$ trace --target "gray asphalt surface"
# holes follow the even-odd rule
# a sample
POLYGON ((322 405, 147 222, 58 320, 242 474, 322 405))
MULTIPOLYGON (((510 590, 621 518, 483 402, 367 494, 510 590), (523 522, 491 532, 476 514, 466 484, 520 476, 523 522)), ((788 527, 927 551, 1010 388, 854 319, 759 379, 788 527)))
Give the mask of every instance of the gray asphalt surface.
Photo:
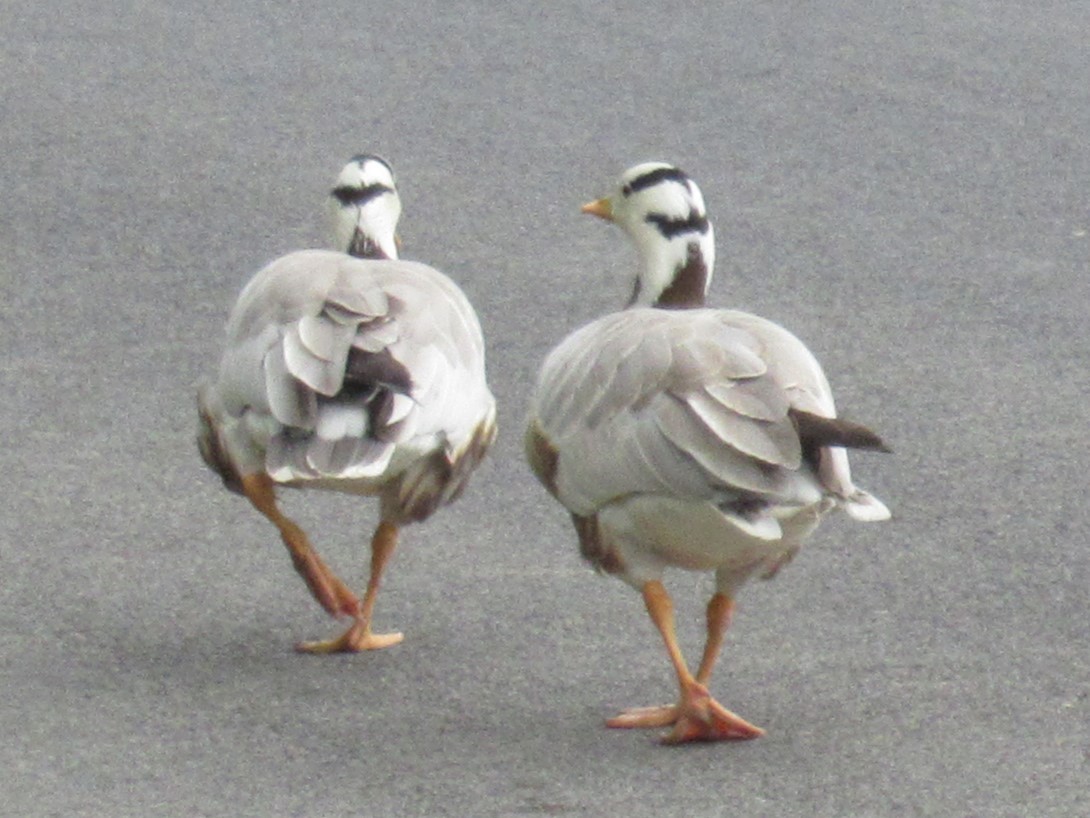
MULTIPOLYGON (((0 9, 0 335, 2 522, 0 541, 0 814, 14 816, 1069 816, 1090 815, 1090 525, 1085 468, 1090 359, 1090 151, 1090 19, 1078 3, 754 3, 528 4, 331 2, 309 6, 152 0, 108 5, 13 0, 0 9), (843 413, 882 432, 897 454, 855 456, 856 479, 893 508, 894 522, 867 526, 833 518, 776 581, 748 586, 712 689, 724 703, 769 731, 756 743, 662 749, 650 733, 607 731, 601 721, 620 707, 665 702, 675 694, 668 662, 636 594, 581 564, 567 520, 521 464, 521 422, 531 382, 545 351, 576 326, 623 303, 635 255, 619 231, 577 213, 634 162, 674 160, 701 184, 717 227, 719 258, 711 302, 753 310, 793 328, 823 360, 843 413), (378 603, 376 627, 406 631, 405 644, 377 654, 323 659, 293 654, 292 642, 338 631, 308 596, 271 527, 201 466, 193 442, 193 383, 215 365, 226 311, 247 277, 280 253, 328 243, 325 194, 342 163, 363 149, 387 155, 400 175, 406 255, 446 269, 476 302, 489 343, 491 384, 501 404, 501 440, 463 501, 406 534, 378 603)), ((292 493, 286 504, 342 575, 361 585, 375 508, 354 498, 292 493)), ((682 646, 697 656, 709 578, 675 574, 682 646)))

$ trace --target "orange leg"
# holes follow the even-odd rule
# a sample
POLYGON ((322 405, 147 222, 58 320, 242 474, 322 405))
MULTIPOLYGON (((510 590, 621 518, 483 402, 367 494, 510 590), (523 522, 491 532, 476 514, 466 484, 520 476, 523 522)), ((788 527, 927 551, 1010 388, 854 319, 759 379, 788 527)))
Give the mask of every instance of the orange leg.
POLYGON ((296 650, 309 653, 329 653, 352 652, 385 648, 400 643, 403 639, 403 633, 374 634, 371 630, 372 614, 382 574, 397 544, 398 530, 396 525, 383 521, 378 526, 371 542, 372 553, 370 575, 362 606, 353 625, 340 636, 331 640, 299 643, 296 650))
POLYGON ((685 663, 676 640, 672 601, 660 581, 645 583, 643 595, 648 612, 663 638, 668 653, 677 675, 680 692, 678 705, 628 710, 607 722, 607 726, 626 728, 675 726, 662 740, 673 744, 699 740, 751 739, 762 735, 763 731, 725 708, 712 698, 705 685, 720 651, 733 606, 729 598, 718 593, 708 605, 708 637, 698 677, 693 677, 685 663))
POLYGON ((696 676, 696 681, 703 685, 707 685, 710 679, 711 673, 721 651, 726 631, 731 623, 734 607, 734 601, 723 593, 716 593, 708 603, 706 615, 707 625, 707 636, 701 663, 696 676))
POLYGON ((356 617, 359 613, 359 601, 355 595, 325 564, 313 548, 305 534, 299 526, 281 513, 276 501, 274 483, 266 474, 245 475, 241 479, 243 492, 255 508, 275 525, 289 551, 295 569, 302 577, 314 597, 329 614, 335 617, 345 615, 356 617))

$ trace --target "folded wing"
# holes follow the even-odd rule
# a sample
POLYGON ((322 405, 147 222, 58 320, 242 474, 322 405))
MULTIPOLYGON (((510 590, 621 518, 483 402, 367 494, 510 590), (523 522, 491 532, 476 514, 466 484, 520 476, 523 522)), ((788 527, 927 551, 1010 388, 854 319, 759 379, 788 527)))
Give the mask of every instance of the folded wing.
POLYGON ((252 413, 271 419, 265 450, 265 470, 279 482, 324 478, 350 479, 375 477, 387 469, 398 445, 414 439, 441 443, 468 435, 493 401, 484 380, 483 343, 476 317, 461 291, 440 273, 424 265, 401 261, 360 261, 336 252, 307 251, 286 256, 262 271, 244 291, 228 325, 228 354, 224 359, 219 383, 234 414, 252 413))
POLYGON ((610 502, 635 494, 656 494, 715 503, 724 514, 755 535, 775 538, 781 533, 774 516, 776 507, 810 505, 827 493, 846 496, 852 489, 846 456, 828 464, 829 480, 819 478, 820 463, 807 463, 794 412, 836 417, 826 378, 814 358, 794 336, 771 322, 743 313, 720 310, 670 311, 637 309, 606 316, 571 335, 547 359, 537 388, 533 416, 540 433, 556 454, 552 480, 557 497, 574 513, 585 517, 610 502))

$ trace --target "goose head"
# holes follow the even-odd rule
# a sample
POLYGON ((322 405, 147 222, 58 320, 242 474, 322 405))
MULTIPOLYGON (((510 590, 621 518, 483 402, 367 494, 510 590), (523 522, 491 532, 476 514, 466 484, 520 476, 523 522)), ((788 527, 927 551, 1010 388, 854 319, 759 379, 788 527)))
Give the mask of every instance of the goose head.
POLYGON ((610 195, 584 205, 581 211, 617 224, 635 243, 640 261, 640 268, 628 306, 652 306, 666 308, 689 308, 702 306, 714 266, 714 236, 700 189, 685 173, 675 166, 661 162, 648 162, 631 167, 622 175, 616 190, 610 195))
POLYGON ((340 173, 331 192, 334 215, 334 235, 337 249, 359 258, 394 259, 398 258, 398 244, 395 231, 401 214, 401 205, 391 165, 378 156, 362 154, 353 157, 340 173))

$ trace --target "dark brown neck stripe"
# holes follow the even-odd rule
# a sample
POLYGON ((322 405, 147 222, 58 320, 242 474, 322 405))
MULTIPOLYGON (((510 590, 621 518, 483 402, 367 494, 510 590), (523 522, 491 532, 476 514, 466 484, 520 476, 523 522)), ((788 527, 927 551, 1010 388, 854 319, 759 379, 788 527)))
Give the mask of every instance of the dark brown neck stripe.
POLYGON ((708 275, 708 269, 698 242, 691 242, 688 247, 688 254, 686 262, 678 267, 671 282, 654 303, 655 307, 667 309, 690 309, 704 306, 708 275))
POLYGON ((374 239, 367 235, 357 228, 354 233, 353 237, 347 251, 348 255, 363 259, 387 259, 388 257, 379 244, 374 239))

